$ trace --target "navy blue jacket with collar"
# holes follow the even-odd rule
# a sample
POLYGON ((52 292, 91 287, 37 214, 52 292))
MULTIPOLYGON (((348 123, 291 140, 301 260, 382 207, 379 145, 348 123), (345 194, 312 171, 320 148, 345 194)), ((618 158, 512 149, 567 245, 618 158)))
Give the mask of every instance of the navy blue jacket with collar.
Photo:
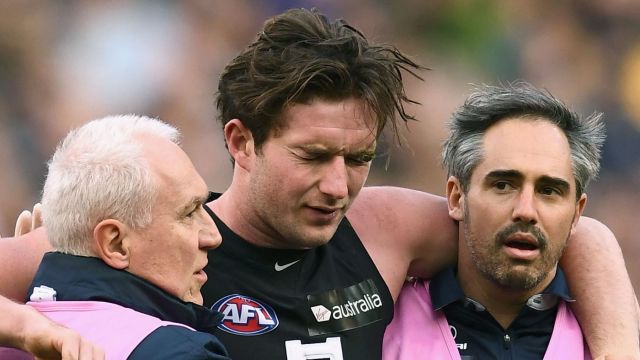
POLYGON ((100 301, 114 303, 163 320, 184 324, 198 330, 193 331, 184 327, 171 325, 159 327, 144 339, 129 356, 129 360, 156 359, 179 359, 194 360, 199 359, 228 360, 227 353, 220 341, 210 333, 220 322, 222 314, 198 305, 182 301, 145 280, 125 271, 111 268, 98 258, 77 256, 53 252, 45 255, 30 288, 30 294, 36 286, 44 285, 56 289, 56 300, 61 301, 100 301))

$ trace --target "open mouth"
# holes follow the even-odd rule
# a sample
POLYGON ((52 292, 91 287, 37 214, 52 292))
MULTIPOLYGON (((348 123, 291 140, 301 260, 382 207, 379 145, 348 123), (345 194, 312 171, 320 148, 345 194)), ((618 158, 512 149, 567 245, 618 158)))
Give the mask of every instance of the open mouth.
POLYGON ((532 243, 530 242, 514 240, 509 240, 504 243, 504 245, 510 247, 521 250, 537 250, 538 248, 537 244, 532 243))
POLYGON ((502 243, 503 249, 509 257, 520 260, 529 261, 533 261, 540 255, 541 245, 536 237, 527 233, 516 233, 506 238, 502 243))

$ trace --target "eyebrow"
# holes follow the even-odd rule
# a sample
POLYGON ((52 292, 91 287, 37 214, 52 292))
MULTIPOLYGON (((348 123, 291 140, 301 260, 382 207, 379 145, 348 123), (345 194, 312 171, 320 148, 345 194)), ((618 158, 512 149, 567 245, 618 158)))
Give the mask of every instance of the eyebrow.
POLYGON ((184 213, 189 211, 195 206, 197 206, 204 205, 207 201, 210 195, 210 194, 207 190, 207 193, 203 195, 199 196, 193 196, 185 205, 180 208, 179 213, 184 213))
MULTIPOLYGON (((524 175, 520 171, 514 170, 495 170, 488 173, 485 177, 485 179, 498 179, 502 178, 511 179, 523 179, 524 175)), ((570 184, 565 180, 561 178, 544 175, 539 178, 536 181, 537 184, 541 184, 552 185, 562 189, 566 191, 570 189, 570 184)))
POLYGON ((542 176, 539 180, 538 182, 544 184, 551 185, 560 188, 564 191, 568 191, 570 188, 570 184, 566 181, 563 179, 555 177, 547 176, 542 176))
MULTIPOLYGON (((297 146, 297 148, 310 154, 331 154, 337 152, 335 149, 329 148, 325 146, 312 144, 307 144, 305 145, 297 146)), ((376 144, 374 141, 369 147, 362 149, 358 149, 352 152, 346 150, 345 154, 370 155, 375 155, 376 151, 376 144)))
POLYGON ((525 176, 522 173, 516 170, 494 170, 490 172, 485 176, 485 179, 496 179, 500 178, 515 179, 521 179, 525 176))

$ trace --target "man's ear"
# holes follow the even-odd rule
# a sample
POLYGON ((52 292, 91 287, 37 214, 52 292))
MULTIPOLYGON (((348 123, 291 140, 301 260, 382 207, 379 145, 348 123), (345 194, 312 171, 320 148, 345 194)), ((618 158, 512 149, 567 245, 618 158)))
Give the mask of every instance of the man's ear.
POLYGON ((255 154, 254 141, 251 131, 247 128, 244 125, 240 119, 233 119, 224 126, 224 134, 228 149, 236 164, 246 170, 250 172, 253 156, 255 154))
POLYGON ((577 224, 585 208, 587 201, 587 196, 584 192, 576 203, 576 207, 574 215, 574 217, 571 229, 571 234, 573 234, 575 230, 577 224))
POLYGON ((462 221, 464 217, 464 206, 465 196, 459 179, 454 176, 450 176, 447 182, 447 186, 446 193, 448 205, 449 216, 453 219, 458 221, 462 221))
POLYGON ((93 235, 98 255, 103 261, 113 268, 120 269, 126 269, 129 265, 131 254, 129 233, 131 234, 130 228, 118 220, 112 219, 107 219, 98 223, 94 229, 93 235))

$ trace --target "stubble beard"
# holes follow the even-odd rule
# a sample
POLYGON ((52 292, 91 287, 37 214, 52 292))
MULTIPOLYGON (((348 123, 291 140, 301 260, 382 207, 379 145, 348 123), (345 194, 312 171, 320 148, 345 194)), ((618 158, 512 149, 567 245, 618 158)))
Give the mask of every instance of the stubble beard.
POLYGON ((474 264, 480 273, 487 279, 503 288, 514 290, 529 290, 536 287, 546 278, 548 274, 557 264, 564 248, 555 251, 551 248, 547 239, 535 225, 520 223, 514 223, 500 230, 494 237, 492 242, 486 245, 480 244, 470 227, 470 215, 465 207, 464 214, 465 218, 464 225, 465 242, 469 250, 474 264), (532 262, 508 258, 502 251, 504 240, 516 232, 530 233, 537 239, 540 253, 540 257, 532 262))
POLYGON ((336 233, 339 222, 331 226, 331 229, 319 229, 315 226, 306 223, 299 213, 288 209, 287 216, 282 216, 269 211, 261 215, 262 221, 267 227, 274 238, 272 240, 275 247, 286 249, 309 249, 318 247, 324 245, 330 241, 336 233))

